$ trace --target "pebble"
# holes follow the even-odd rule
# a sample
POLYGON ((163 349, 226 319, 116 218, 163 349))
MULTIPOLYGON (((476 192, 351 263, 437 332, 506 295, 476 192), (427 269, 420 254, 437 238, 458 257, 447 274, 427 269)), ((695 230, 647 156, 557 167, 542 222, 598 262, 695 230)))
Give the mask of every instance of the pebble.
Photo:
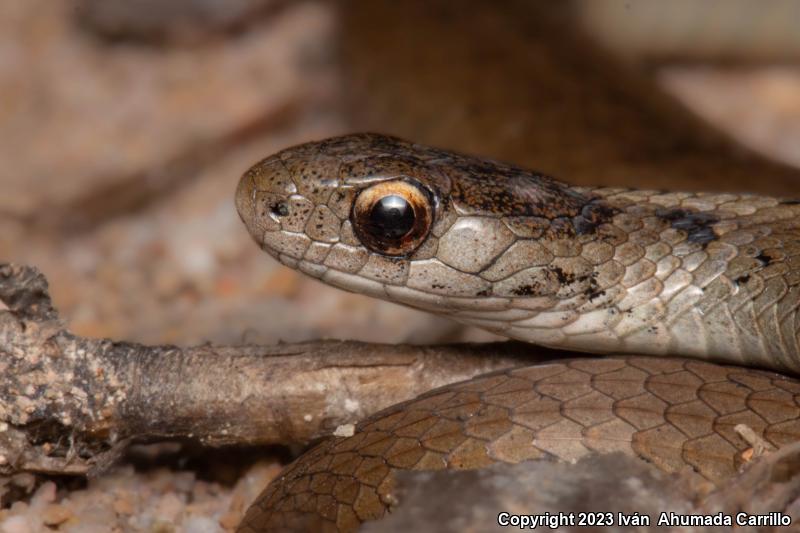
POLYGON ((159 503, 158 508, 155 514, 159 520, 162 520, 166 522, 175 523, 178 521, 179 517, 183 510, 185 504, 179 497, 172 493, 166 493, 161 499, 159 503))
POLYGON ((42 514, 42 521, 49 526, 57 526, 65 522, 74 516, 72 510, 62 504, 49 504, 44 510, 42 514))
POLYGON ((26 516, 13 516, 0 523, 0 533, 33 533, 33 530, 26 516))
POLYGON ((183 526, 183 533, 218 533, 223 531, 219 523, 207 517, 201 517, 195 516, 186 520, 183 526))
POLYGON ((120 515, 132 515, 135 509, 132 494, 128 491, 119 491, 117 496, 112 505, 114 511, 120 515))

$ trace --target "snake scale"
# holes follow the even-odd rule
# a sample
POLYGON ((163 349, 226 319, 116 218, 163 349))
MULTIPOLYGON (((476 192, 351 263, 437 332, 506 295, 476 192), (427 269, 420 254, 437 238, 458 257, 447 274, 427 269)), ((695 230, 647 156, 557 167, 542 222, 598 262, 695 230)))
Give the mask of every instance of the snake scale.
POLYGON ((664 192, 614 188, 572 187, 541 174, 494 161, 475 158, 375 134, 357 134, 299 145, 262 160, 245 173, 236 192, 237 209, 253 238, 278 261, 334 286, 437 313, 508 337, 547 346, 615 355, 600 359, 574 359, 501 372, 439 389, 364 420, 352 437, 327 439, 287 468, 254 502, 239 531, 349 530, 383 515, 390 504, 394 469, 478 468, 489 464, 547 457, 575 459, 593 451, 622 451, 642 457, 669 472, 688 465, 715 484, 735 473, 747 444, 732 429, 743 422, 775 447, 800 439, 800 382, 788 377, 747 366, 791 373, 800 372, 800 200, 738 194, 664 192))

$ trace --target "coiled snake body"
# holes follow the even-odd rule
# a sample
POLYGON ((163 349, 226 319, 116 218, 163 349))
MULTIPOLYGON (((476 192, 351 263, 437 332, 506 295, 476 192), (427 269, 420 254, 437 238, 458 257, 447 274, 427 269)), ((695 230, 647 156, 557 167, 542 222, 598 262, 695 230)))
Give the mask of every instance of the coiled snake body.
MULTIPOLYGON (((256 164, 241 178, 236 197, 238 212, 256 241, 280 262, 335 286, 441 314, 513 338, 548 346, 600 353, 683 356, 792 373, 800 372, 800 201, 747 195, 577 188, 510 165, 464 156, 379 135, 363 134, 330 139, 285 150, 256 164)), ((242 531, 277 530, 312 523, 348 531, 385 513, 394 469, 476 468, 496 461, 513 462, 542 457, 574 459, 593 451, 622 450, 645 458, 670 472, 688 464, 716 483, 735 473, 740 452, 748 446, 731 428, 744 422, 776 447, 800 438, 800 383, 777 374, 684 359, 617 356, 600 359, 567 360, 495 374, 434 391, 362 422, 354 436, 326 441, 293 464, 257 500, 242 523, 242 531)))

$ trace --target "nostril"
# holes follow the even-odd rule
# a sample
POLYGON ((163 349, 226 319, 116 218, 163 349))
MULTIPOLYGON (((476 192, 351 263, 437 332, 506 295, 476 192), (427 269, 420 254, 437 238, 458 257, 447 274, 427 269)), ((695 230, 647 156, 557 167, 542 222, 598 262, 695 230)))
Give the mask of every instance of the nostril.
POLYGON ((272 214, 279 216, 286 216, 289 214, 289 210, 288 206, 286 202, 281 201, 277 202, 270 207, 272 214))

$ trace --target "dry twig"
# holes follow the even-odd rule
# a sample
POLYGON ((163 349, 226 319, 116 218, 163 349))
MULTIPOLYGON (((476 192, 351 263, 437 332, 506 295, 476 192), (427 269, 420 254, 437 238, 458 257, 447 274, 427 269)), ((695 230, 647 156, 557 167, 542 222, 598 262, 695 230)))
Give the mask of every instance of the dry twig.
MULTIPOLYGON (((0 367, 4 376, 0 386, 0 475, 24 471, 83 474, 99 470, 111 463, 129 442, 191 437, 209 445, 286 443, 305 443, 333 431, 339 425, 352 423, 377 410, 408 399, 430 389, 492 370, 532 363, 530 346, 513 343, 427 347, 382 345, 337 341, 326 341, 268 346, 154 346, 79 337, 67 331, 50 301, 45 277, 34 268, 0 264, 0 367)), ((540 361, 550 352, 540 350, 540 361)))

